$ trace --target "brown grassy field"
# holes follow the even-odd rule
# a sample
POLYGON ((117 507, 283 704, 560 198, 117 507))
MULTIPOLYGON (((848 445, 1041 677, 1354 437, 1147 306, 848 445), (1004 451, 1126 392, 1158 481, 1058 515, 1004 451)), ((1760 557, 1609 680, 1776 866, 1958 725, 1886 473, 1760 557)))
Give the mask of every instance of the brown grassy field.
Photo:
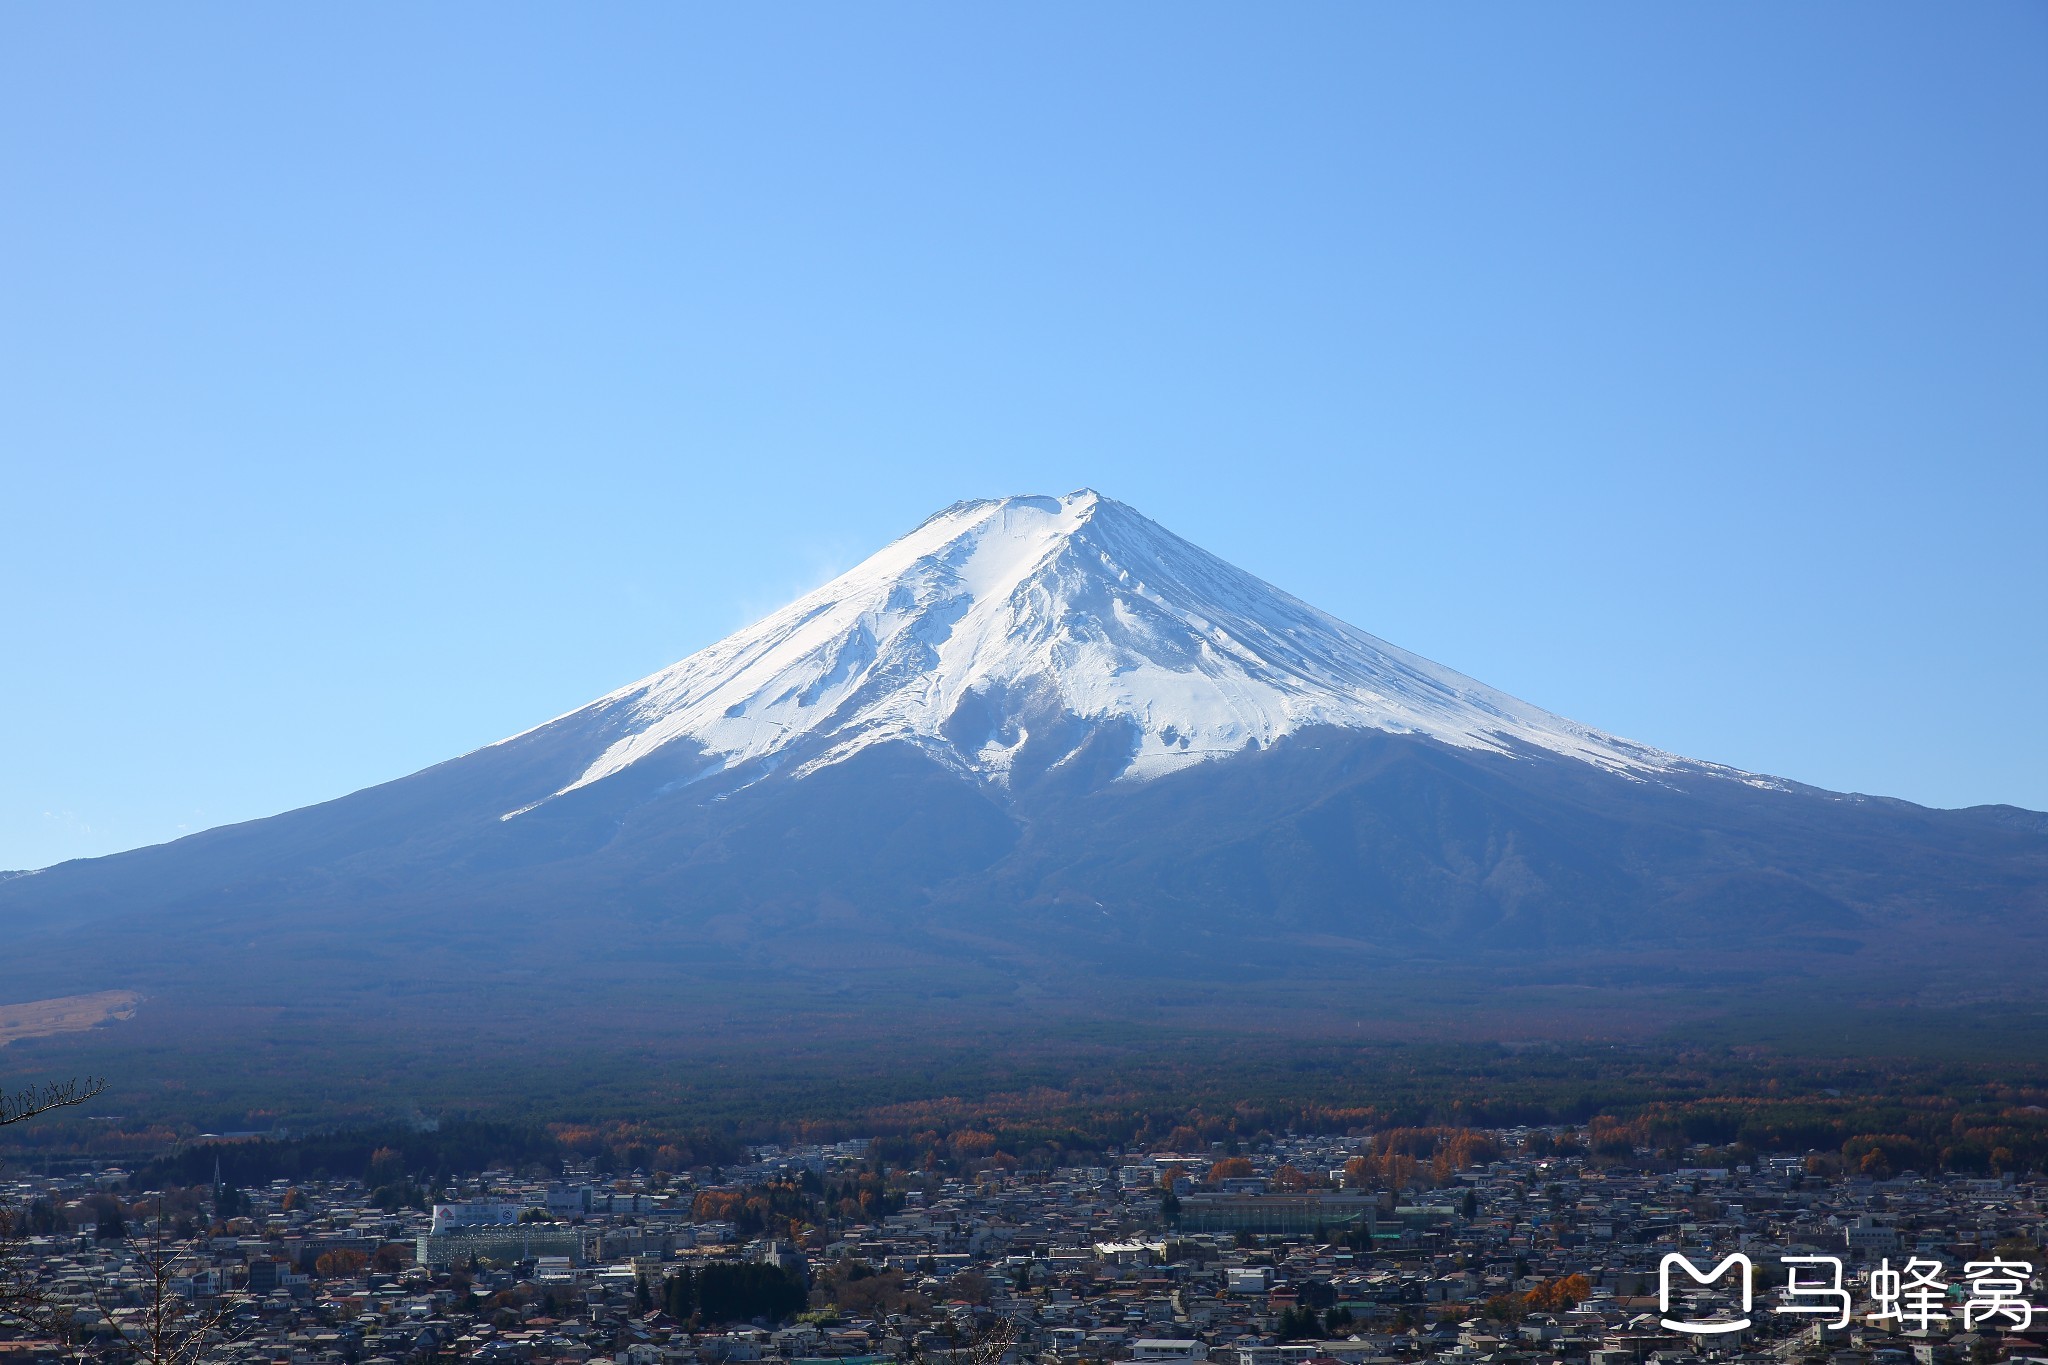
POLYGON ((0 1005, 0 1048, 20 1039, 83 1031, 110 1020, 132 1019, 141 997, 133 991, 111 990, 0 1005))

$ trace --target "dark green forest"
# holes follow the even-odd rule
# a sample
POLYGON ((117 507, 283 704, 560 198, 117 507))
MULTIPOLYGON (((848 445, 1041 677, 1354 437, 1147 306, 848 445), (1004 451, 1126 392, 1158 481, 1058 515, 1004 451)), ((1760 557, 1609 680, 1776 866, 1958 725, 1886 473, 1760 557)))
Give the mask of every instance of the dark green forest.
POLYGON ((1117 1049, 1095 1042, 1009 1069, 996 1062, 868 1056, 862 1064, 800 1072, 768 1054, 752 1077, 730 1056, 721 1065, 724 1082, 634 1099, 623 1076, 618 1094, 592 1088, 581 1105, 534 1087, 437 1115, 276 1123, 256 1134, 219 1139, 171 1112, 143 1125, 118 1115, 133 1099, 116 1080, 95 1104, 7 1130, 0 1157, 17 1162, 86 1157, 132 1161, 138 1183, 246 1186, 294 1178, 355 1178, 399 1194, 492 1166, 556 1172, 566 1162, 587 1163, 600 1173, 715 1168, 745 1160, 749 1144, 873 1137, 872 1156, 900 1168, 951 1168, 998 1153, 1023 1164, 1134 1149, 1201 1151, 1287 1132, 1384 1133, 1392 1130, 1546 1128, 1564 1145, 1613 1161, 1707 1144, 1734 1154, 1796 1154, 1861 1173, 2048 1170, 2048 1056, 2036 1051, 1999 1061, 1928 1058, 1820 1058, 1792 1056, 1767 1045, 1467 1044, 1284 1045, 1277 1039, 1203 1039, 1172 1052, 1140 1037, 1117 1049))

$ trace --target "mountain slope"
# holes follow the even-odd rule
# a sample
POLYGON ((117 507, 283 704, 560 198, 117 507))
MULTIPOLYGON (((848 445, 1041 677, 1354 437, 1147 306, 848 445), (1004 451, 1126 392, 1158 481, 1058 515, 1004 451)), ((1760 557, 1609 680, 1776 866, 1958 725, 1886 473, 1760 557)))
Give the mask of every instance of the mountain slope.
POLYGON ((0 881, 0 910, 20 994, 142 988, 162 1000, 260 1000, 337 1010, 373 996, 399 1027, 412 1010, 510 993, 570 1012, 610 1009, 625 991, 665 1000, 682 977, 706 1000, 738 990, 901 991, 907 999, 1118 999, 1136 982, 1284 981, 1299 1007, 1355 1011, 1386 983, 1477 971, 1499 980, 1652 981, 1704 993, 1736 980, 1835 981, 1893 993, 1969 987, 2037 998, 2048 953, 2048 818, 2004 808, 1951 812, 1819 791, 1665 754, 1556 717, 1344 625, 1093 493, 958 504, 816 593, 659 674, 509 740, 337 801, 164 845, 0 881), (1928 943, 1998 942, 1989 964, 1928 952, 1928 943))

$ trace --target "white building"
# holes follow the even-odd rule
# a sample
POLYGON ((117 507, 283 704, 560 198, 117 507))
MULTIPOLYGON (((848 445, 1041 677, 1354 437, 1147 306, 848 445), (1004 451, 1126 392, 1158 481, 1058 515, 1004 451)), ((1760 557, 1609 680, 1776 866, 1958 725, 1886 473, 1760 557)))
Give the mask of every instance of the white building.
POLYGON ((1226 1291, 1231 1294, 1263 1295, 1270 1290, 1273 1280, 1271 1267, 1232 1267, 1226 1269, 1226 1291))
POLYGON ((516 1224, 527 1206, 521 1204, 480 1201, 439 1204, 433 1205, 431 1233, 440 1234, 456 1228, 507 1226, 516 1224))

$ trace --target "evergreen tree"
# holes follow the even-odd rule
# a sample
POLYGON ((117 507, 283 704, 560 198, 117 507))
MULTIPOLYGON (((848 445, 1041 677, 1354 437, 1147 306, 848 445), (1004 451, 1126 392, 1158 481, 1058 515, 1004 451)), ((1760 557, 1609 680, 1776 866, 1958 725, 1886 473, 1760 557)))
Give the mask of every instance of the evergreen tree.
POLYGON ((680 1322, 688 1320, 696 1310, 696 1288, 694 1272, 686 1267, 667 1276, 664 1281, 663 1312, 680 1322))
POLYGON ((714 1261, 706 1264, 696 1277, 697 1308, 706 1323, 760 1320, 779 1323, 802 1310, 808 1299, 803 1283, 777 1266, 763 1263, 714 1261))
POLYGON ((1313 1309, 1305 1307, 1284 1309, 1277 1328, 1277 1334, 1283 1341, 1322 1336, 1322 1322, 1313 1309))

